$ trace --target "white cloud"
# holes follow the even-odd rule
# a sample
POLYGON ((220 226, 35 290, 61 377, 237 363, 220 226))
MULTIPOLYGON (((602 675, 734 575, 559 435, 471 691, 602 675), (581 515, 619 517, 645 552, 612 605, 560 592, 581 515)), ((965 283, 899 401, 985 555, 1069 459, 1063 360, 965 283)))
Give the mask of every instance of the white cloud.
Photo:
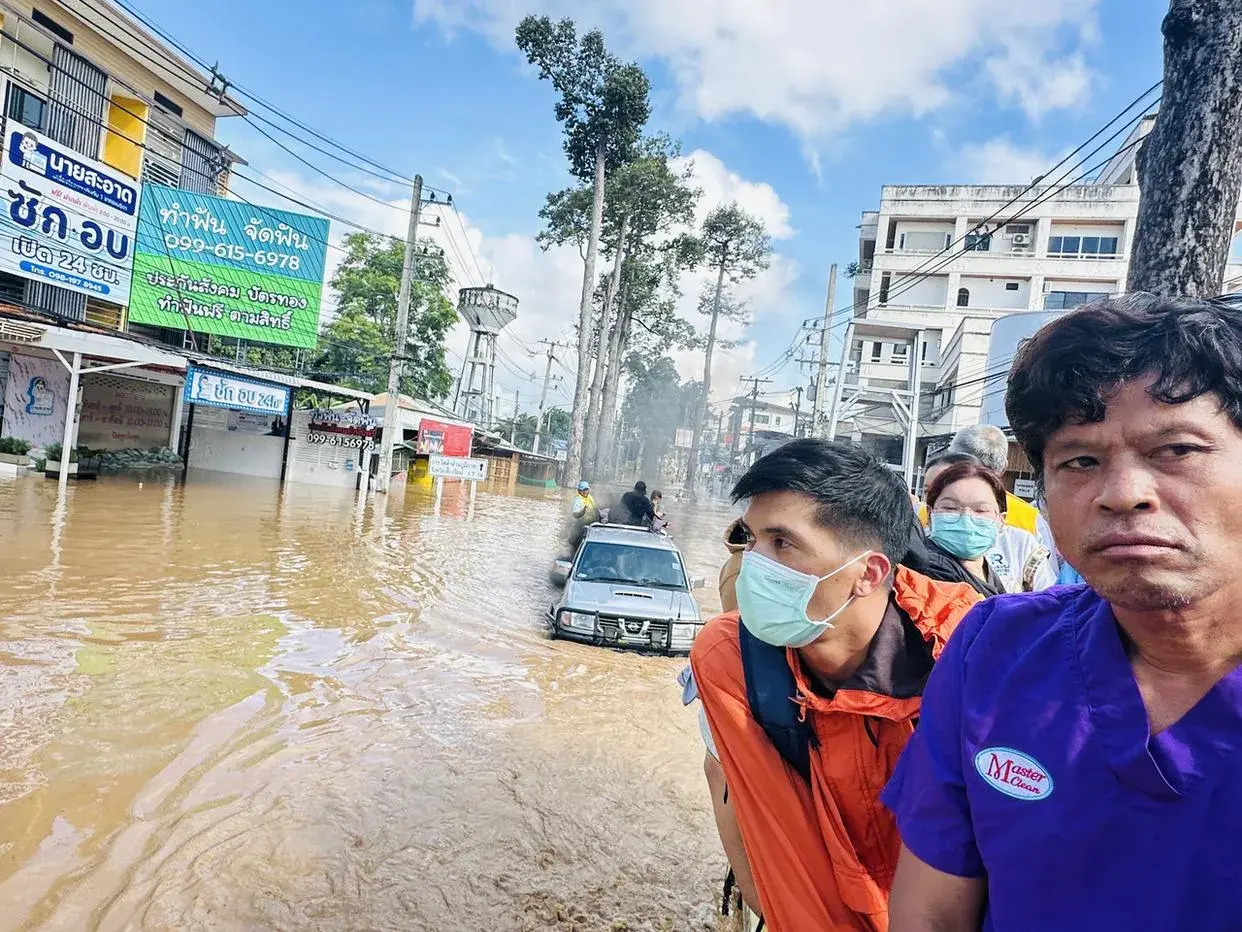
POLYGON ((949 160, 948 166, 966 181, 982 184, 1026 184, 1049 170, 1058 161, 1057 156, 1051 156, 1036 149, 1017 146, 1006 136, 999 136, 979 144, 972 144, 964 147, 949 160))
POLYGON ((571 17, 581 23, 601 26, 619 53, 663 62, 671 74, 680 108, 708 121, 741 114, 789 126, 803 138, 821 138, 852 123, 890 112, 922 114, 945 105, 954 95, 948 81, 982 67, 1003 100, 1013 100, 1033 114, 1076 103, 1085 89, 1086 68, 1077 50, 1093 36, 1096 0, 1042 0, 1038 3, 996 3, 992 0, 887 0, 871 3, 843 0, 601 0, 413 0, 414 21, 436 23, 449 32, 469 28, 485 32, 499 49, 513 49, 513 26, 528 12, 571 17), (1031 71, 1010 69, 1010 65, 1034 65, 1031 71))

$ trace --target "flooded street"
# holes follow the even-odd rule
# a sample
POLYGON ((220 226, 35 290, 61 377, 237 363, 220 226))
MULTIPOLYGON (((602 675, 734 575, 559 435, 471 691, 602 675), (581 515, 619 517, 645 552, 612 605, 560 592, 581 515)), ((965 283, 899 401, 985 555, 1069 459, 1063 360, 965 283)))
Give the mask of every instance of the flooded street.
MULTIPOLYGON (((74 484, 58 509, 55 483, 31 478, 0 485, 0 929, 353 930, 712 930, 724 869, 702 775, 702 746, 693 712, 682 708, 674 677, 684 661, 548 641, 543 614, 556 592, 546 580, 565 506, 558 493, 480 494, 471 518, 465 489, 449 485, 438 517, 430 492, 414 487, 378 498, 295 484, 279 495, 272 483, 192 473, 188 484, 119 478, 74 484)), ((723 506, 692 515, 672 501, 667 508, 691 573, 710 580, 700 599, 706 618, 715 611, 723 506)))

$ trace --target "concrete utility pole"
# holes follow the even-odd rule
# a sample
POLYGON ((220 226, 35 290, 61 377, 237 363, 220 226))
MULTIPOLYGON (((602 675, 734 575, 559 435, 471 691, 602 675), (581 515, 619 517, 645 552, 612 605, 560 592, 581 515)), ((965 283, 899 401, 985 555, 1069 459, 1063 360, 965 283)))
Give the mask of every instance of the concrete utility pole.
POLYGON ((829 282, 824 315, 821 328, 818 367, 815 395, 813 401, 811 423, 808 435, 815 437, 824 436, 822 417, 824 407, 824 396, 827 385, 828 351, 830 340, 830 332, 835 302, 837 271, 837 264, 833 263, 830 268, 829 282))
POLYGON ((799 433, 799 426, 800 412, 803 390, 802 385, 795 388, 797 400, 794 406, 794 415, 793 436, 798 439, 799 433))
POLYGON ((1161 27, 1164 40, 1164 77, 1162 98, 1155 126, 1140 147, 1137 158, 1140 203, 1131 256, 1127 289, 1170 295, 1209 297, 1220 294, 1228 257, 1242 181, 1242 5, 1235 0, 1173 0, 1161 27))
POLYGON ((417 268, 417 236, 422 200, 422 175, 416 175, 414 179, 402 274, 398 298, 396 338, 388 379, 379 467, 376 483, 376 492, 387 493, 389 487, 394 445, 397 441, 400 389, 400 385, 406 349, 412 288, 417 268))
MULTIPOLYGON (((752 377, 744 377, 739 381, 752 383, 751 398, 747 455, 753 454, 754 444, 754 429, 759 390, 761 384, 771 383, 772 379, 752 377)), ((752 459, 748 466, 754 463, 752 459)))
POLYGON ((540 453, 540 442, 543 429, 543 419, 547 395, 551 378, 551 370, 552 364, 555 360, 555 350, 560 344, 553 341, 539 340, 548 347, 546 356, 547 360, 544 378, 538 408, 537 423, 532 452, 536 454, 540 453))
POLYGON ((520 402, 520 390, 515 388, 515 400, 513 417, 511 423, 511 432, 510 441, 511 445, 516 446, 516 433, 519 414, 520 402))

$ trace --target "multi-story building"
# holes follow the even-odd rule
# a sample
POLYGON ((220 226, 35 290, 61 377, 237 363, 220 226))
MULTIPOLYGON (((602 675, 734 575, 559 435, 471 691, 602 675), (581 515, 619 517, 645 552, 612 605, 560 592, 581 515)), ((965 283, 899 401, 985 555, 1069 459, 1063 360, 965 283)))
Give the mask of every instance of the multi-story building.
MULTIPOLYGON (((979 423, 985 407, 995 412, 1013 356, 988 358, 994 321, 1007 317, 1005 344, 1017 347, 1016 331, 1034 330, 1052 315, 1124 289, 1139 200, 1133 157, 1155 118, 1147 116, 1093 183, 1069 185, 895 185, 882 188, 879 210, 863 213, 852 313, 845 335, 842 376, 834 386, 835 434, 863 443, 912 478, 929 449, 933 451, 959 428, 979 423)), ((1242 279, 1242 256, 1226 273, 1226 288, 1242 279)))
MULTIPOLYGON (((5 118, 41 132, 77 152, 102 161, 133 178, 202 193, 221 193, 226 187, 234 155, 214 138, 217 118, 246 113, 221 84, 108 0, 0 0, 0 82, 5 118)), ((40 309, 67 320, 86 320, 118 330, 125 329, 124 308, 41 282, 0 273, 0 301, 40 309)))

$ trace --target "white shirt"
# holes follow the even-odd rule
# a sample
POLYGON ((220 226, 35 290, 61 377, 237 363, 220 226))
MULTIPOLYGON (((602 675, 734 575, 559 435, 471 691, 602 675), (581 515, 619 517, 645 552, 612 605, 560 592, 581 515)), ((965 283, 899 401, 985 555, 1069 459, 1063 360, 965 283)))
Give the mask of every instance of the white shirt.
POLYGON ((1056 584, 1056 570, 1051 559, 1051 552, 1036 536, 1027 531, 1006 524, 1002 529, 993 548, 987 554, 987 559, 994 574, 999 578, 1006 592, 1040 591, 1056 584))

